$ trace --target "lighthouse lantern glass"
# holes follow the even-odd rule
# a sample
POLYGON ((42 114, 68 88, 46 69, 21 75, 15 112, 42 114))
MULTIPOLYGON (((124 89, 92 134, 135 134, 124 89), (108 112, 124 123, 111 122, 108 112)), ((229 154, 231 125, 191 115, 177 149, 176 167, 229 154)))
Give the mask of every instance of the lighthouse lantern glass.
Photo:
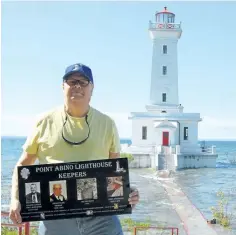
POLYGON ((175 17, 175 15, 170 13, 159 13, 157 16, 156 21, 159 23, 174 23, 175 17))

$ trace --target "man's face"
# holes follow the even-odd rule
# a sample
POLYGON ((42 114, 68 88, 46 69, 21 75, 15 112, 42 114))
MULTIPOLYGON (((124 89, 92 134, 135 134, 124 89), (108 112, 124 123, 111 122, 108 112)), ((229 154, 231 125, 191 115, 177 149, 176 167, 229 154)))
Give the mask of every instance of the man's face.
POLYGON ((31 191, 32 193, 36 193, 37 189, 36 191, 36 185, 31 185, 31 191))
POLYGON ((77 103, 79 104, 80 103, 85 104, 90 102, 91 97, 93 88, 93 84, 90 83, 88 79, 82 76, 78 73, 76 73, 67 77, 63 84, 63 88, 65 97, 69 102, 77 103))
POLYGON ((61 185, 55 185, 53 189, 54 194, 57 196, 61 195, 61 191, 62 191, 61 185))

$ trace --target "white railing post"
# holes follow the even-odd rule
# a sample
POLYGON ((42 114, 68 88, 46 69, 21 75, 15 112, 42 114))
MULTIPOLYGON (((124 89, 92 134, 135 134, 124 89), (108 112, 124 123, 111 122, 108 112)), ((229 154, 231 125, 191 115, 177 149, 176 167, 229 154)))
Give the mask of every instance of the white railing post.
POLYGON ((176 145, 176 154, 180 154, 180 145, 176 145))
POLYGON ((216 153, 216 146, 212 146, 211 153, 214 154, 216 153))

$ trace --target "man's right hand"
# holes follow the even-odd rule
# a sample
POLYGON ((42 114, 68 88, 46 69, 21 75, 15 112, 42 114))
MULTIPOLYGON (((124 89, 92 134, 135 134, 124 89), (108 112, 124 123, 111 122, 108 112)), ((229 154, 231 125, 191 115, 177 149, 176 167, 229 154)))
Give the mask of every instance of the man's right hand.
POLYGON ((11 201, 9 217, 12 221, 14 224, 18 224, 22 223, 22 219, 20 213, 21 207, 20 203, 18 199, 19 198, 18 183, 18 177, 17 166, 32 165, 33 165, 37 158, 36 154, 28 154, 27 152, 23 152, 14 169, 13 173, 12 182, 12 186, 11 201))
POLYGON ((18 224, 22 223, 22 219, 20 214, 21 206, 19 201, 18 200, 14 200, 11 204, 10 209, 9 217, 12 221, 14 224, 18 224))

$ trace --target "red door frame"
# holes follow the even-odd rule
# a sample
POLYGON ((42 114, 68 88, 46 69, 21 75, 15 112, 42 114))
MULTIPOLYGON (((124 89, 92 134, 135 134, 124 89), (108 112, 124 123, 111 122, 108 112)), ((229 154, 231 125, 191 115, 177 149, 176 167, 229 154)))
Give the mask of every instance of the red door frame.
POLYGON ((165 146, 169 146, 169 132, 163 132, 162 137, 162 145, 165 146))

